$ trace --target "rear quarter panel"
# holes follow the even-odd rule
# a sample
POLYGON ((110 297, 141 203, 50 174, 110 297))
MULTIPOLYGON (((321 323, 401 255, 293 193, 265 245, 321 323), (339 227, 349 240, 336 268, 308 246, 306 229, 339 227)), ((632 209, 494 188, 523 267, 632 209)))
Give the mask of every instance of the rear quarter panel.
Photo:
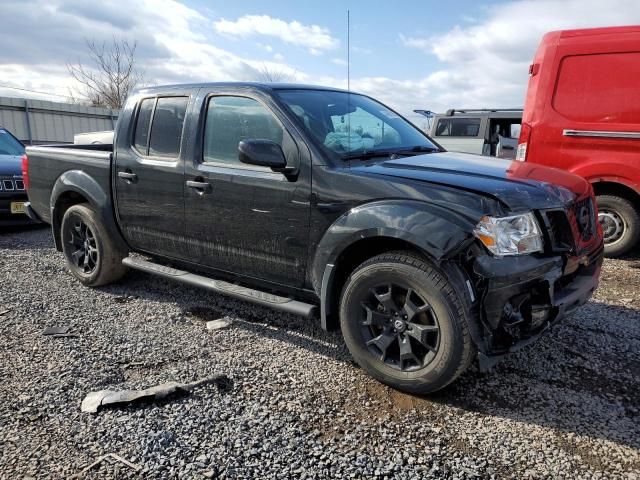
POLYGON ((107 203, 110 207, 110 182, 111 152, 85 150, 55 147, 27 147, 27 153, 29 160, 29 173, 30 185, 28 191, 29 200, 33 208, 40 217, 49 224, 52 220, 52 209, 58 197, 65 192, 74 192, 92 197, 89 201, 107 203))

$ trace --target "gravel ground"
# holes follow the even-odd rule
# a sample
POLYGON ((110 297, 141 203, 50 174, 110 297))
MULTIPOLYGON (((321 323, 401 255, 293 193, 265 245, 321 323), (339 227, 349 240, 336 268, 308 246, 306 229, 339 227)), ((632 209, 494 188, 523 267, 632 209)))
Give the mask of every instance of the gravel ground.
POLYGON ((532 346, 501 363, 486 375, 472 369, 444 391, 424 399, 399 393, 373 381, 352 362, 338 333, 325 334, 316 324, 132 271, 120 284, 94 290, 82 287, 65 270, 62 255, 54 251, 48 229, 5 232, 0 240, 0 478, 64 478, 77 473, 103 455, 114 453, 141 467, 140 472, 108 458, 87 472, 87 478, 640 478, 640 257, 606 262, 601 286, 593 300, 532 346), (140 388, 168 381, 191 381, 224 372, 234 382, 227 390, 210 385, 195 389, 191 395, 160 402, 106 409, 96 414, 80 413, 80 404, 87 392, 103 389, 140 388), (40 335, 46 326, 70 325, 77 338, 53 338, 40 335), (228 329, 208 332, 204 322, 226 316, 234 321, 228 329))

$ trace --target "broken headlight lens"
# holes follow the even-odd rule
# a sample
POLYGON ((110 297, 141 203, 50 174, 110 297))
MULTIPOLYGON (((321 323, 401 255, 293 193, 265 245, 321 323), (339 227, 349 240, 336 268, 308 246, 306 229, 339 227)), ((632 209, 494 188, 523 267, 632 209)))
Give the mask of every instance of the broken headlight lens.
POLYGON ((541 231, 533 213, 529 212, 525 214, 503 217, 483 216, 474 229, 474 235, 486 246, 488 250, 496 256, 519 255, 543 251, 543 243, 541 231))

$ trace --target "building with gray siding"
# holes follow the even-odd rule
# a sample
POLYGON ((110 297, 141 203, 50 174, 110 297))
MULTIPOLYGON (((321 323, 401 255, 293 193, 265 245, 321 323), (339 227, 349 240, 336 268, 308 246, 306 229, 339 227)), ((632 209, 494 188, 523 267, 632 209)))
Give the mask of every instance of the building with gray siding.
POLYGON ((93 107, 83 105, 53 102, 40 100, 6 97, 0 97, 0 125, 8 130, 27 145, 62 143, 72 143, 74 135, 78 133, 108 130, 114 129, 118 114, 118 110, 93 107))

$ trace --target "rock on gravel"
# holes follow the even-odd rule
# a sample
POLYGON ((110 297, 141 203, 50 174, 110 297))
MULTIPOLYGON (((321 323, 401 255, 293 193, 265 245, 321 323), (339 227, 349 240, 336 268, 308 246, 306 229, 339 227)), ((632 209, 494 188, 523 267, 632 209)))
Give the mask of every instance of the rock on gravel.
POLYGON ((401 394, 374 381, 353 364, 338 333, 325 333, 315 323, 131 271, 121 283, 95 290, 83 287, 66 272, 62 256, 54 250, 48 229, 31 229, 0 234, 0 354, 0 478, 63 478, 77 473, 105 455, 114 454, 143 469, 139 472, 107 458, 86 472, 85 478, 304 478, 313 479, 336 478, 420 479, 425 478, 639 478, 640 462, 640 262, 638 258, 605 262, 602 285, 592 301, 536 343, 499 364, 490 374, 471 370, 443 392, 424 398, 401 394), (170 381, 191 382, 222 371, 234 381, 231 390, 197 389, 189 396, 170 401, 107 409, 94 416, 80 413, 80 403, 87 391, 137 389, 170 381), (67 324, 78 337, 56 338, 41 336, 44 327, 67 324), (227 317, 233 320, 233 327, 204 334, 203 322, 227 317))

